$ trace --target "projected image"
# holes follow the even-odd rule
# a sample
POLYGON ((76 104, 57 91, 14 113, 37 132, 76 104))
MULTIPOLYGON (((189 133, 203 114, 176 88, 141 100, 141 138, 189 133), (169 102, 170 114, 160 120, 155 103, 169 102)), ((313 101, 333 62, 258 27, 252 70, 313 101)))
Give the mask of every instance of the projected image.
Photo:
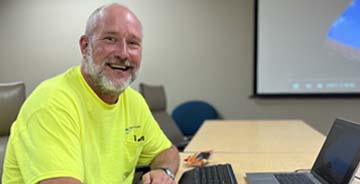
POLYGON ((360 0, 354 0, 348 7, 334 22, 329 30, 328 34, 328 38, 332 41, 331 43, 335 50, 339 51, 348 58, 353 59, 360 59, 360 0))
POLYGON ((340 95, 345 96, 360 95, 360 0, 257 0, 256 45, 256 60, 255 77, 256 81, 255 85, 254 94, 259 96, 282 95, 307 95, 311 96, 340 95))

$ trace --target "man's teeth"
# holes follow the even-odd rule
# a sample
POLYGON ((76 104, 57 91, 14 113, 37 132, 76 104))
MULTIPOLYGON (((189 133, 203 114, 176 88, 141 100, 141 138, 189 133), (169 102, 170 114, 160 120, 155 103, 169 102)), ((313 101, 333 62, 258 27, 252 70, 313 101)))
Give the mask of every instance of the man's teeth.
POLYGON ((109 66, 113 69, 127 70, 129 67, 127 66, 118 65, 114 64, 109 64, 109 66))

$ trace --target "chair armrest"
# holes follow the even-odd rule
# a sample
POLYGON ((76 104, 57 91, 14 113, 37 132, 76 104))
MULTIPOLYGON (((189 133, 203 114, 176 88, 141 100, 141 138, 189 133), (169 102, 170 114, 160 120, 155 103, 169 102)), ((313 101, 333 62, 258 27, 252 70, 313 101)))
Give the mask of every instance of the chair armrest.
POLYGON ((190 141, 188 140, 184 140, 180 142, 175 145, 180 152, 184 152, 183 151, 190 141))

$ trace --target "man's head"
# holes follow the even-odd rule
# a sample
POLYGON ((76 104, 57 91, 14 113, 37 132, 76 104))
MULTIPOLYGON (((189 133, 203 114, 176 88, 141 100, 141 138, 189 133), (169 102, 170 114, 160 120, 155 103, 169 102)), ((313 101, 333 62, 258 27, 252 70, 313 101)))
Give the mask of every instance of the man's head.
POLYGON ((96 9, 89 18, 86 27, 85 35, 80 38, 80 45, 83 58, 81 69, 83 76, 95 92, 99 95, 104 95, 117 96, 135 79, 141 63, 142 47, 142 27, 140 22, 134 14, 127 8, 118 4, 110 4, 96 9))

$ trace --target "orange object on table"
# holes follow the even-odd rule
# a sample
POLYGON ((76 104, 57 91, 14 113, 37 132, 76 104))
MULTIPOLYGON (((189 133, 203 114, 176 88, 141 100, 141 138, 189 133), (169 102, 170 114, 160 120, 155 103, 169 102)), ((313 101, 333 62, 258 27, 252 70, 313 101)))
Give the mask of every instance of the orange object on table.
POLYGON ((211 151, 210 149, 209 151, 197 152, 192 155, 191 155, 184 159, 187 165, 192 166, 203 166, 207 164, 209 159, 213 153, 212 149, 211 151))

